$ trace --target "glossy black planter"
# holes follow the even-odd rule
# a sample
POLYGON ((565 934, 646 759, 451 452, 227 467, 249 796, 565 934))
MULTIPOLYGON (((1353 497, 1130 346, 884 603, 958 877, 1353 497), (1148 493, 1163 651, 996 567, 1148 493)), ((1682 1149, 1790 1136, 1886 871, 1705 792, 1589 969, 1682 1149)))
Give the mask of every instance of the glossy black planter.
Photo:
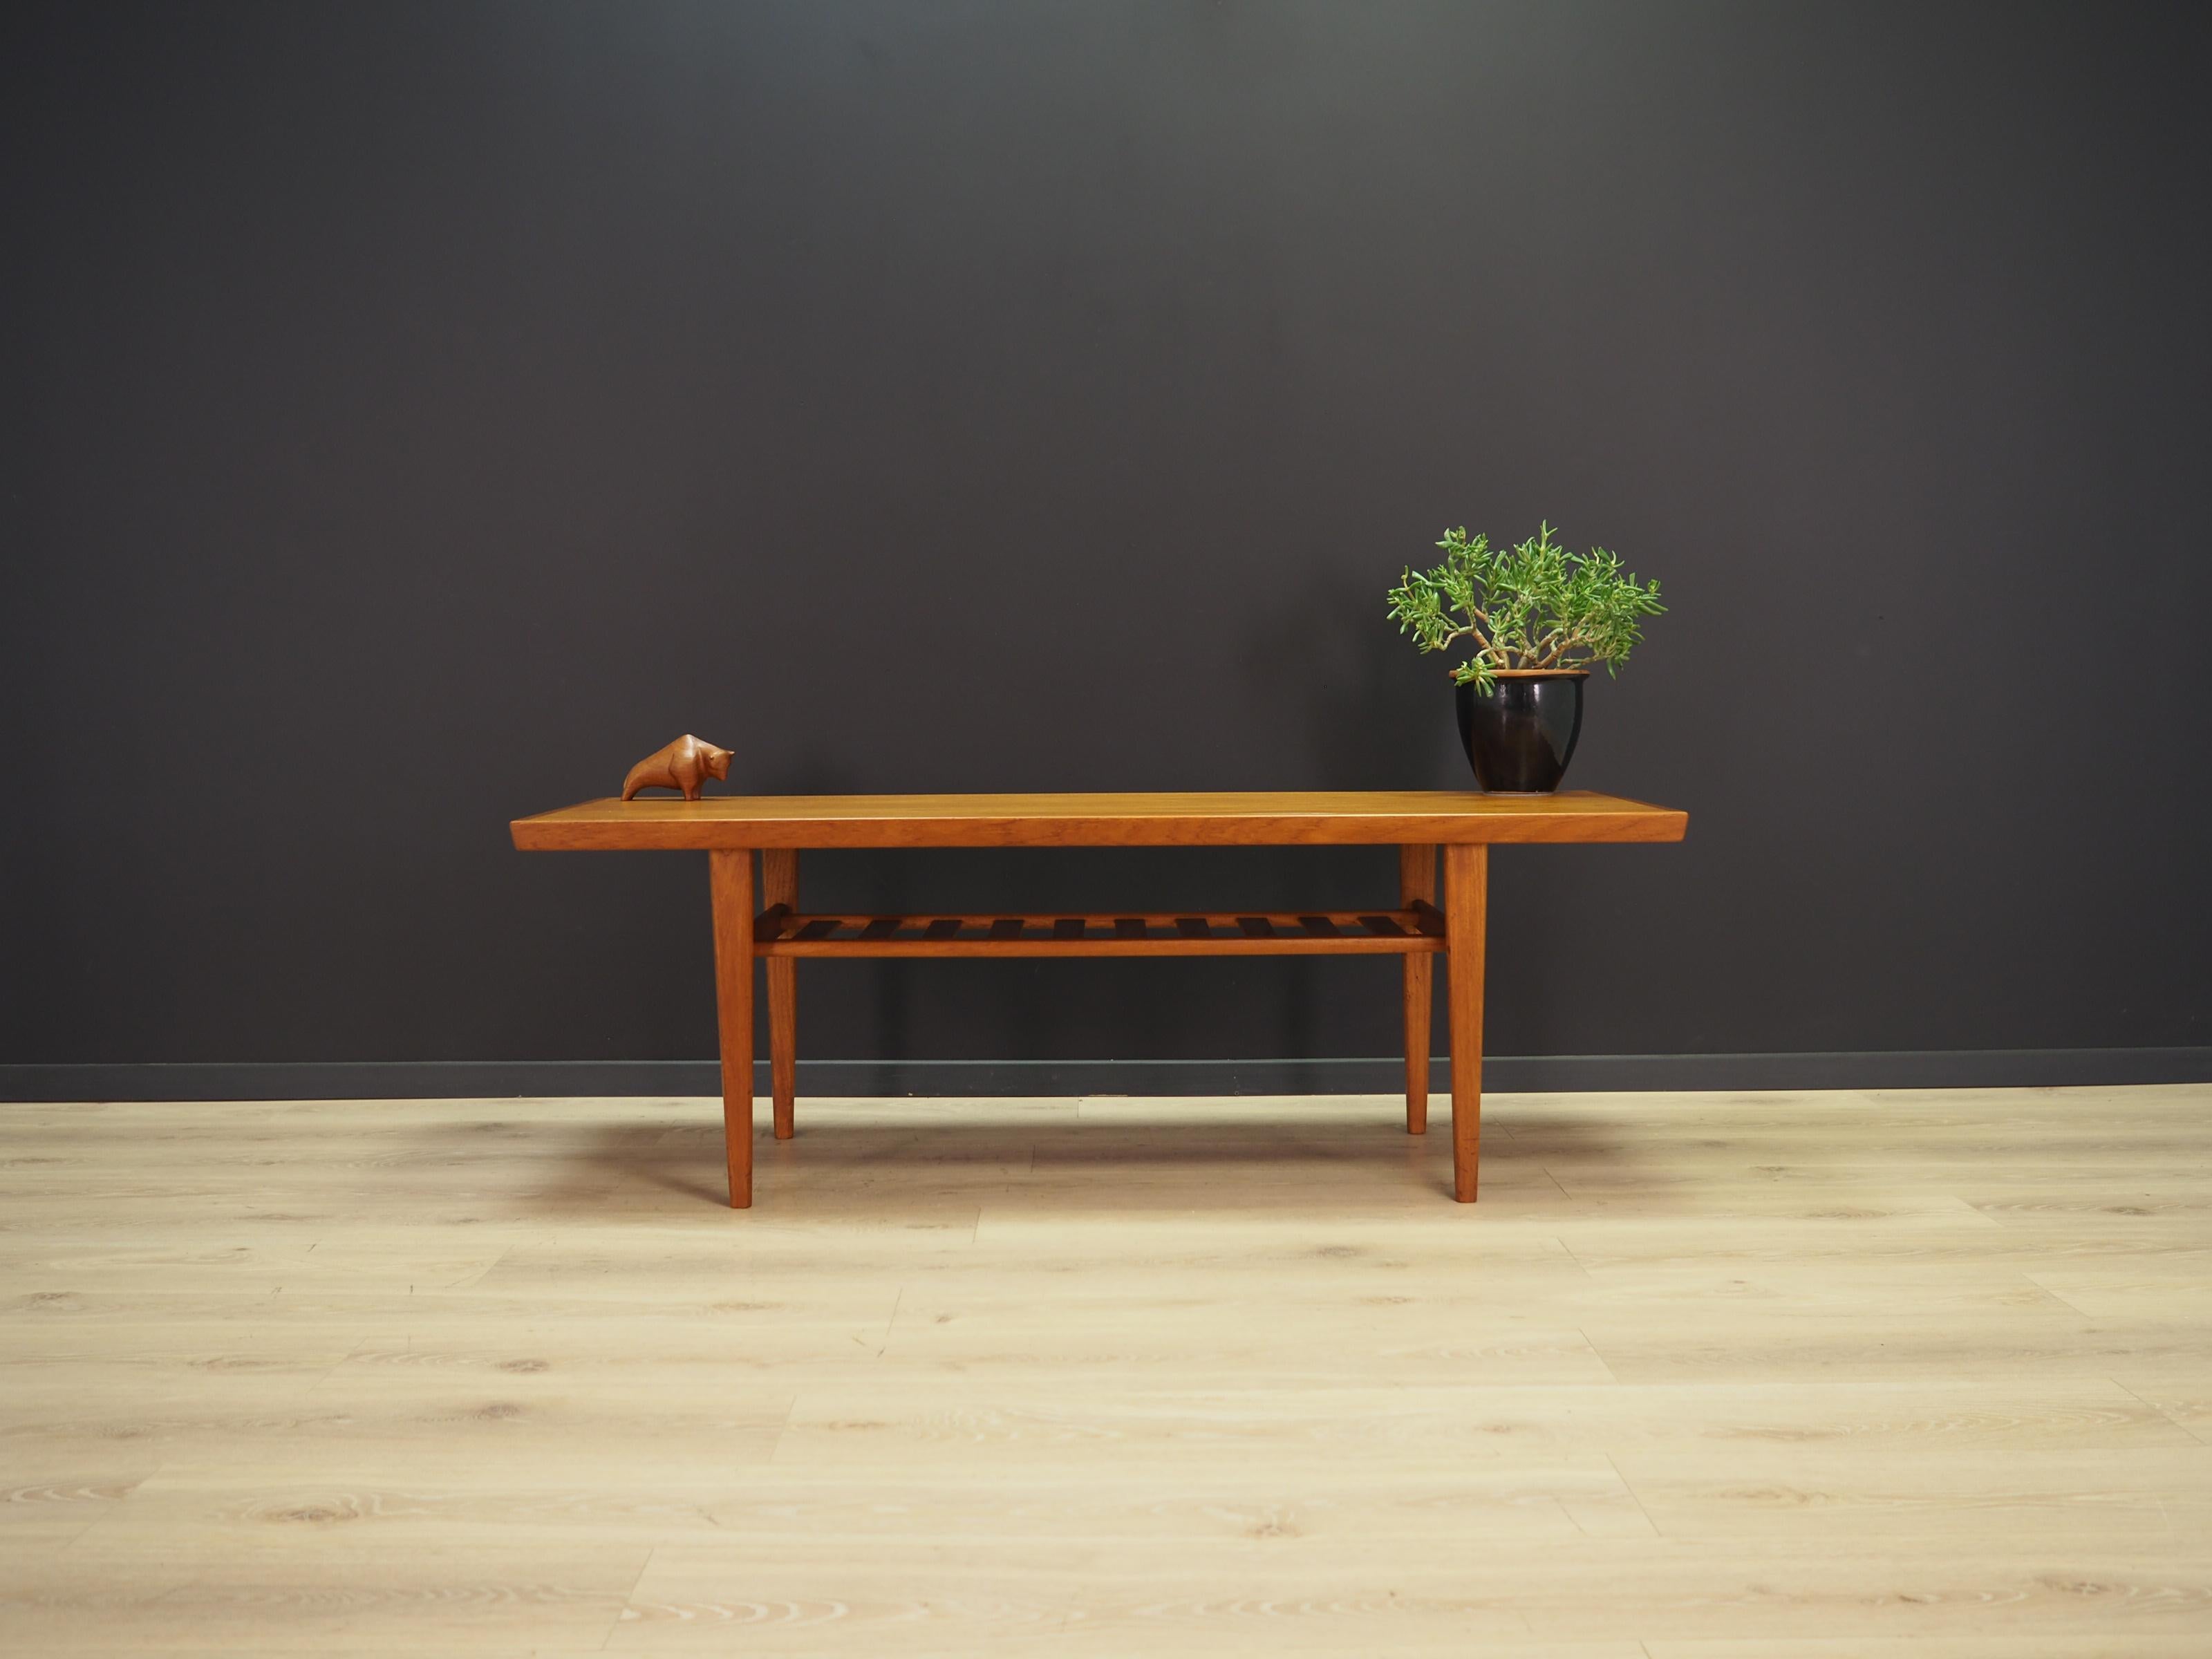
POLYGON ((1559 787, 1577 741, 1582 718, 1585 672, 1508 672, 1497 675, 1493 689, 1485 695, 1468 684, 1455 687, 1457 718, 1462 738, 1479 786, 1486 793, 1547 793, 1559 787))

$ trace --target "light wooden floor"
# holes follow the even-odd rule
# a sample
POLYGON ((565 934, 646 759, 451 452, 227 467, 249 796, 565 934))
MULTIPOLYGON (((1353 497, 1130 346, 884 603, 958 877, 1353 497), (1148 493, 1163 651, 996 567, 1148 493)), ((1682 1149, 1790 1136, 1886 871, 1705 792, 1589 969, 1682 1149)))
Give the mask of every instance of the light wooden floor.
POLYGON ((1449 1135, 1409 1141, 1389 1099, 801 1102, 800 1139, 760 1145, 759 1208, 722 1208, 716 1107, 697 1100, 0 1106, 0 1651, 315 1654, 1308 1655, 1609 1659, 2199 1659, 2212 1652, 2212 1086, 2043 1091, 1493 1097, 1479 1206, 1448 1201, 1449 1135))

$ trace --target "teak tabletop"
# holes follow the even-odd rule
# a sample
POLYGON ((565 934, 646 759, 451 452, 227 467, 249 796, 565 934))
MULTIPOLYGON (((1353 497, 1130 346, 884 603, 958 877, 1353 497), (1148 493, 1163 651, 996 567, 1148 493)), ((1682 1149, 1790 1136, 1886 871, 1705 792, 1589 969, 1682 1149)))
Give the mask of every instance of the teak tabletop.
POLYGON ((1232 845, 1675 842, 1685 836, 1686 813, 1586 791, 1520 797, 1445 791, 1337 792, 1180 793, 709 797, 693 801, 666 798, 594 800, 514 822, 514 843, 522 850, 715 849, 775 848, 1232 845))
POLYGON ((521 850, 706 850, 708 860, 731 1204, 751 1204, 756 960, 766 963, 775 1135, 795 1133, 795 972, 799 957, 1355 954, 1397 956, 1401 961, 1408 1133, 1425 1133, 1427 1111, 1432 958, 1447 963, 1455 1198, 1476 1198, 1488 858, 1491 843, 1677 842, 1687 830, 1685 812, 1592 793, 1504 797, 1468 791, 744 797, 596 800, 513 822, 513 842, 521 850), (803 914, 799 908, 798 860, 801 848, 1301 845, 1395 844, 1400 848, 1398 903, 1363 911, 866 915, 803 914), (1438 906, 1437 848, 1442 848, 1444 880, 1438 906))

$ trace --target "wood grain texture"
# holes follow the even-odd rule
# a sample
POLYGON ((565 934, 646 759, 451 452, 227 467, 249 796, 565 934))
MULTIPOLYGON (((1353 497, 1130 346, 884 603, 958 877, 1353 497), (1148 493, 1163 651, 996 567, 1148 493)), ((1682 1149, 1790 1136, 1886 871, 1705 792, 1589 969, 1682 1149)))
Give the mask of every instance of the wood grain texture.
POLYGON ((795 989, 790 958, 817 957, 1175 956, 1225 954, 1407 954, 1407 1131, 1425 1131, 1428 974, 1409 965, 1446 931, 1460 967, 1450 975, 1449 1025, 1454 1056, 1455 1196, 1471 1203, 1476 1189, 1487 847, 1493 842, 1679 842, 1686 829, 1684 813, 1583 791, 1538 796, 1388 792, 741 797, 674 801, 598 800, 513 823, 514 845, 524 850, 708 849, 711 856, 730 1205, 748 1208, 752 1200, 749 1084, 753 1045, 750 960, 756 950, 785 966, 769 979, 775 1138, 790 1139, 795 1118, 795 989), (1392 918, 1346 913, 1283 915, 1004 917, 806 916, 797 913, 796 852, 799 848, 1349 844, 1400 842, 1403 909, 1392 918), (1449 922, 1430 903, 1413 848, 1446 848, 1449 922), (728 913, 741 893, 750 903, 754 848, 762 850, 768 908, 758 919, 728 913))
POLYGON ((1422 911, 1377 907, 1364 911, 1191 914, 1166 912, 945 916, 932 913, 893 916, 764 912, 752 948, 772 961, 793 957, 908 957, 1368 954, 1428 954, 1443 950, 1443 940, 1422 911))
POLYGON ((754 1032, 754 958, 751 934, 754 915, 753 854, 749 850, 720 850, 710 854, 709 871, 720 1053, 723 1085, 728 1202, 732 1207, 749 1207, 752 1200, 752 1134, 754 1032))
POLYGON ((776 1167, 777 1203, 741 1224, 700 1198, 722 1192, 721 1125, 711 1099, 243 1103, 0 1106, 0 1652, 496 1656, 663 1653, 1438 1656, 1520 1659, 2189 1659, 2212 1650, 2212 1086, 2155 1089, 1489 1097, 1480 1206, 1454 1209, 1445 1137, 1406 1138, 1400 1097, 815 1101, 804 1144, 754 1143, 776 1167))
MULTIPOLYGON (((796 986, 797 963, 786 957, 772 957, 765 969, 769 1019, 774 1137, 788 1140, 795 1133, 796 986)), ((799 902, 798 849, 771 848, 762 851, 762 900, 771 910, 796 911, 799 902)))
POLYGON ((626 801, 634 799, 642 788, 660 787, 676 790, 685 800, 700 800, 702 783, 708 777, 720 781, 727 776, 732 752, 686 733, 632 767, 625 777, 619 799, 626 801))
MULTIPOLYGON (((1402 1018, 1407 1097, 1407 1131, 1412 1134, 1425 1133, 1429 1090, 1433 967, 1425 956, 1408 954, 1403 964, 1402 1018)), ((1437 894, 1437 848, 1431 844, 1401 845, 1400 861, 1401 906, 1432 908, 1437 894)))
POLYGON ((1454 844, 1444 848, 1444 908, 1448 939, 1447 1002, 1452 1070, 1452 1134, 1454 1154, 1454 1197, 1462 1203, 1473 1203, 1477 1200, 1480 1150, 1487 897, 1487 847, 1481 844, 1454 844))
POLYGON ((1684 812, 1588 792, 1510 797, 1469 792, 1382 791, 1279 793, 715 797, 693 801, 656 799, 593 800, 513 822, 514 845, 523 850, 613 850, 775 848, 1374 844, 1418 842, 1667 842, 1681 841, 1687 827, 1684 812))

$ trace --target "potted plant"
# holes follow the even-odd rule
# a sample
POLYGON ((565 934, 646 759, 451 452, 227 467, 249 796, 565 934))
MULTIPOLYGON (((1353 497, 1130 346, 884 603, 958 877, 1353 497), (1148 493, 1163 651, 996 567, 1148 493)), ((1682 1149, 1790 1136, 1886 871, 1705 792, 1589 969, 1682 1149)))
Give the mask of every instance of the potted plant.
POLYGON ((1662 613, 1657 582, 1640 585, 1613 553, 1599 547, 1578 555, 1555 543, 1547 523, 1535 536, 1509 549, 1492 549, 1486 535, 1449 530, 1438 544, 1445 560, 1427 572, 1406 568, 1401 584, 1389 592, 1389 616, 1424 653, 1443 650, 1459 639, 1471 640, 1473 654, 1453 670, 1460 732, 1478 783, 1487 793, 1546 793, 1558 787, 1580 733, 1583 687, 1591 665, 1602 663, 1613 673, 1641 638, 1640 618, 1662 613))

